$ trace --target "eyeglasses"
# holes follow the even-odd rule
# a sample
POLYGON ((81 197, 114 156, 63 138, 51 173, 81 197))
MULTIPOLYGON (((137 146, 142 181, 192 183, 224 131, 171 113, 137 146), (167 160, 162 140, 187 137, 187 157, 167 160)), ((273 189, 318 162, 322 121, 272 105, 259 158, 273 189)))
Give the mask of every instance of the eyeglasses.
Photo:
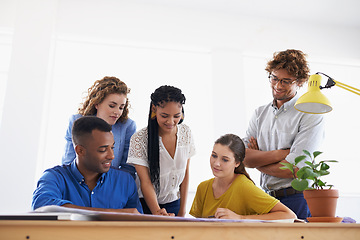
POLYGON ((270 74, 269 73, 268 79, 269 77, 269 82, 275 85, 276 84, 280 81, 280 83, 283 87, 287 87, 291 85, 298 80, 296 79, 294 80, 287 78, 280 79, 275 76, 276 75, 270 74))

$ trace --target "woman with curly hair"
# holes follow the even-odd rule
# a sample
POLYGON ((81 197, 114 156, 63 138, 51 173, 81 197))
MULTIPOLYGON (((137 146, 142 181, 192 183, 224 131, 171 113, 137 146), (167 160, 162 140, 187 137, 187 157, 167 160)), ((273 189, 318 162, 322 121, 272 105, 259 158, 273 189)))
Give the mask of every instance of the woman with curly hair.
POLYGON ((112 162, 112 166, 122 169, 130 173, 135 179, 135 168, 132 166, 126 163, 127 159, 130 140, 131 136, 136 132, 136 125, 134 121, 128 118, 129 109, 129 102, 127 96, 130 92, 130 90, 125 83, 115 77, 109 77, 107 76, 102 79, 97 81, 88 89, 88 93, 84 101, 78 110, 78 114, 73 115, 70 117, 69 124, 65 137, 66 141, 65 150, 62 160, 62 164, 70 164, 76 157, 71 136, 72 126, 75 120, 83 116, 93 115, 103 119, 112 126, 112 132, 114 136, 115 143, 114 148, 114 158, 112 162))
POLYGON ((189 127, 182 123, 184 118, 184 113, 183 104, 185 104, 185 97, 180 89, 170 86, 161 86, 152 93, 148 121, 148 126, 135 133, 131 139, 128 160, 128 162, 134 165, 138 174, 139 196, 143 207, 144 213, 149 214, 169 216, 184 216, 186 212, 186 204, 189 176, 189 163, 190 159, 195 153, 195 148, 192 135, 189 127))

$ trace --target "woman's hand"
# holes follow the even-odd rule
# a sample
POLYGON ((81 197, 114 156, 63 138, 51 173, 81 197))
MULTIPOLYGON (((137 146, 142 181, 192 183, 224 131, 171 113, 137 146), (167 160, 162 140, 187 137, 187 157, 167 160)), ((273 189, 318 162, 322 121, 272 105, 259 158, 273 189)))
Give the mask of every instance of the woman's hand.
POLYGON ((174 217, 176 215, 173 213, 167 213, 166 209, 164 208, 160 208, 162 209, 158 209, 155 213, 152 214, 155 215, 170 216, 174 217))
POLYGON ((181 209, 180 209, 177 216, 182 217, 184 217, 186 213, 186 211, 181 209))
POLYGON ((215 213, 215 218, 224 219, 243 219, 243 216, 241 215, 239 215, 232 211, 226 208, 218 208, 215 213))

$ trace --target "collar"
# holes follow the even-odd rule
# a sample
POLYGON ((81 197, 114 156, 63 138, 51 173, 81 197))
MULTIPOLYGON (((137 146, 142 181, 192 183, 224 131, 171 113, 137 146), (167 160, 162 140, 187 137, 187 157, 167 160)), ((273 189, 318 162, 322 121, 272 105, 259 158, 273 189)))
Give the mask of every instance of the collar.
MULTIPOLYGON (((70 170, 75 178, 77 182, 81 183, 79 184, 85 183, 85 179, 78 169, 76 164, 77 160, 77 157, 70 165, 70 170)), ((97 182, 99 182, 103 183, 104 179, 105 180, 107 173, 102 173, 97 182)), ((109 170, 108 173, 110 170, 109 168, 109 170)))
POLYGON ((275 104, 275 100, 273 100, 271 105, 274 109, 274 110, 289 109, 294 106, 299 97, 299 96, 296 91, 296 93, 295 96, 291 99, 283 104, 280 108, 281 109, 278 109, 276 105, 275 104))

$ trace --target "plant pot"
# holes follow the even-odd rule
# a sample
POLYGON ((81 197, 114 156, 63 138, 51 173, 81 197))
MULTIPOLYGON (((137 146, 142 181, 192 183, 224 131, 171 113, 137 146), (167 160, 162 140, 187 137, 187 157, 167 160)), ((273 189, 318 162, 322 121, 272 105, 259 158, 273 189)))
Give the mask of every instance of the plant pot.
POLYGON ((339 194, 338 190, 334 189, 324 189, 316 190, 318 189, 313 189, 311 190, 305 190, 303 193, 308 205, 312 217, 335 217, 336 211, 337 200, 339 196, 339 194))

